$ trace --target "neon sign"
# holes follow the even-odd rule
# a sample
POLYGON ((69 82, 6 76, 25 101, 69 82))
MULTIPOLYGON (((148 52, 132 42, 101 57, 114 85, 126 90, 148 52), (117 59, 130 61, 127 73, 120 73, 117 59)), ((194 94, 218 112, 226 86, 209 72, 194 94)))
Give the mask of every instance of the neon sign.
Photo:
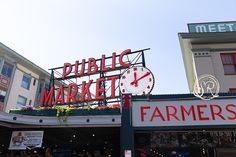
POLYGON ((117 70, 126 69, 132 65, 130 61, 125 60, 124 57, 132 53, 130 49, 125 49, 119 56, 114 52, 111 57, 107 57, 103 54, 100 59, 96 59, 92 57, 87 60, 83 59, 80 61, 75 61, 74 64, 68 63, 64 63, 63 67, 55 68, 54 69, 61 70, 61 77, 54 79, 58 81, 63 81, 69 79, 81 79, 86 76, 90 78, 86 81, 84 81, 79 85, 76 83, 70 83, 68 84, 60 83, 59 87, 51 86, 50 89, 44 89, 41 100, 41 106, 48 106, 50 107, 54 105, 61 104, 59 105, 81 103, 95 101, 103 100, 109 98, 116 98, 115 89, 116 91, 116 81, 120 79, 120 74, 105 76, 104 73, 111 72, 117 70), (95 75, 100 74, 100 78, 91 79, 90 76, 95 75), (107 90, 103 82, 107 82, 110 86, 107 90), (94 88, 91 84, 95 84, 94 88))

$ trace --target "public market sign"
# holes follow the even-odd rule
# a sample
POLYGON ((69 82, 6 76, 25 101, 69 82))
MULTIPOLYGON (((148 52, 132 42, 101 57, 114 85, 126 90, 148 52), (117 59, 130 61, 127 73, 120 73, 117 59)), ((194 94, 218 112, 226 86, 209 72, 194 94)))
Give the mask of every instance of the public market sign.
POLYGON ((232 32, 236 31, 236 21, 231 21, 233 22, 220 22, 204 23, 192 23, 188 24, 188 28, 190 33, 198 33, 215 32, 232 32))
MULTIPOLYGON (((107 97, 112 98, 116 98, 115 91, 115 82, 119 79, 119 75, 114 75, 112 76, 106 76, 100 77, 96 79, 90 79, 87 81, 82 81, 82 84, 80 86, 75 83, 71 83, 67 85, 61 84, 57 90, 53 85, 49 90, 44 89, 42 97, 41 106, 51 106, 57 104, 74 104, 80 102, 80 103, 98 100, 103 100, 107 97), (111 87, 108 92, 102 84, 105 81, 109 81, 111 87), (95 91, 90 92, 92 91, 91 85, 95 82, 96 86, 95 87, 95 91), (111 93, 105 97, 104 93, 111 93), (91 98, 94 92, 95 98, 91 98)), ((116 55, 116 52, 112 53, 112 56, 108 57, 102 55, 100 59, 96 59, 92 57, 87 60, 83 59, 80 61, 76 61, 73 63, 64 63, 64 66, 57 69, 62 69, 62 75, 61 80, 64 80, 72 78, 79 78, 92 75, 104 73, 127 68, 131 66, 131 63, 124 60, 124 56, 125 56, 131 53, 131 49, 125 49, 120 55, 116 55), (105 66, 109 63, 106 62, 109 62, 110 66, 105 66)))
POLYGON ((229 125, 236 124, 236 99, 215 99, 210 101, 198 100, 192 100, 170 101, 132 101, 132 120, 133 126, 138 127, 150 127, 157 126, 155 127, 168 126, 193 126, 216 125, 229 125))

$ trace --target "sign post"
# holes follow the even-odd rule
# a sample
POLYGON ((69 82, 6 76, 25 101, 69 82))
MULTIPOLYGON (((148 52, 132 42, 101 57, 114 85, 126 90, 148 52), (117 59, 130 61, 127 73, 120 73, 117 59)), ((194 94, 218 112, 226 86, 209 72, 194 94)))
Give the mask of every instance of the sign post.
POLYGON ((124 94, 122 97, 122 114, 121 119, 122 123, 120 135, 121 141, 120 143, 121 147, 121 157, 135 157, 134 154, 134 137, 133 130, 131 122, 131 95, 129 94, 124 94))

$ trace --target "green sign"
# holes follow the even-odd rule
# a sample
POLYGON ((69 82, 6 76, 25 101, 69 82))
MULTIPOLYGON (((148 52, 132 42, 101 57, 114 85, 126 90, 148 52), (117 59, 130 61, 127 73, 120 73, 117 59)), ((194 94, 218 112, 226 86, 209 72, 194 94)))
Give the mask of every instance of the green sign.
POLYGON ((236 31, 236 21, 232 21, 234 22, 223 22, 207 23, 194 23, 188 24, 188 28, 190 33, 197 33, 214 32, 232 32, 236 31))

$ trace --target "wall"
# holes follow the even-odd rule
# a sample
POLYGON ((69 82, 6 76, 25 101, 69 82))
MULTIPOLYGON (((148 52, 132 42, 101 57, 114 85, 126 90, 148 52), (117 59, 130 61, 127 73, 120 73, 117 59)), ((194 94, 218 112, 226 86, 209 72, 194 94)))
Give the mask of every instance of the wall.
POLYGON ((27 100, 26 104, 29 104, 30 99, 32 102, 32 104, 34 104, 35 96, 38 84, 38 80, 39 76, 28 69, 18 64, 17 65, 17 66, 13 80, 10 93, 9 96, 6 109, 4 110, 7 112, 9 112, 9 110, 15 108, 17 103, 18 96, 20 95, 27 98, 27 100), (30 86, 29 90, 21 87, 21 84, 23 76, 25 73, 31 76, 31 79, 30 86), (36 82, 34 86, 33 84, 34 80, 36 77, 36 82))
POLYGON ((220 84, 220 92, 228 92, 230 87, 231 88, 236 88, 236 75, 225 75, 224 72, 223 66, 220 54, 223 53, 236 53, 236 43, 222 44, 216 43, 218 44, 201 44, 193 45, 193 50, 196 67, 197 72, 198 76, 199 76, 203 74, 210 74, 215 76, 218 80, 220 84))

